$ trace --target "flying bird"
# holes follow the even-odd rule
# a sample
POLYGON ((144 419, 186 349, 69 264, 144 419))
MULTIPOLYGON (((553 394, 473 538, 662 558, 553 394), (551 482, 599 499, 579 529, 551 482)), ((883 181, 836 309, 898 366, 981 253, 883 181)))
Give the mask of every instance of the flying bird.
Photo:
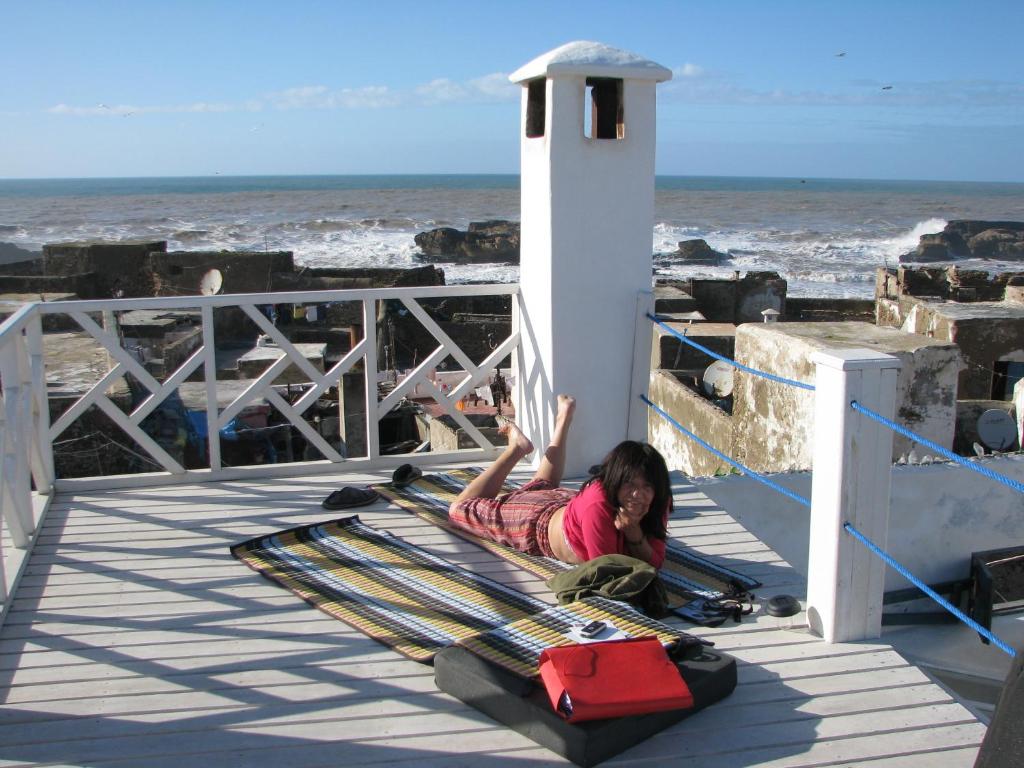
POLYGON ((835 54, 834 53, 835 57, 845 57, 846 53, 845 51, 841 51, 839 52, 835 54))
POLYGON ((894 87, 891 85, 884 85, 886 86, 882 86, 882 90, 890 90, 894 87))

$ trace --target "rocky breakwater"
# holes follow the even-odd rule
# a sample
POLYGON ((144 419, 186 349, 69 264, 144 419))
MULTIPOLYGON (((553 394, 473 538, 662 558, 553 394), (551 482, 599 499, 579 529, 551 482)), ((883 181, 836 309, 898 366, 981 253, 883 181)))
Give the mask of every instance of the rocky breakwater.
POLYGON ((1024 222, 1013 221, 952 220, 948 223, 942 232, 922 235, 916 249, 900 258, 901 263, 939 262, 967 258, 1006 260, 1024 260, 1024 222))
POLYGON ((438 257, 443 260, 458 263, 503 263, 518 264, 520 260, 520 223, 503 220, 490 220, 470 223, 466 232, 454 228, 442 227, 417 234, 414 239, 424 258, 438 257))
POLYGON ((729 255, 714 249, 703 239, 694 239, 679 242, 677 252, 671 255, 682 262, 690 264, 717 265, 729 259, 729 255))
POLYGON ((680 264, 698 266, 703 265, 718 266, 730 261, 730 254, 715 250, 703 239, 692 239, 678 242, 677 251, 654 253, 655 267, 668 267, 680 264))

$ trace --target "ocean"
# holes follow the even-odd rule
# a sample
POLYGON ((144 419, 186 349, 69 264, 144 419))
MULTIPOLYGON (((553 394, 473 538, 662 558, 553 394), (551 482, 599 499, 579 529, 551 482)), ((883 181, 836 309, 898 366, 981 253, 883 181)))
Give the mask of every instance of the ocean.
MULTIPOLYGON (((411 267, 433 262, 444 269, 447 282, 514 282, 519 269, 509 265, 455 265, 421 257, 413 240, 415 233, 443 225, 464 229, 470 221, 519 218, 519 177, 515 175, 387 176, 317 176, 0 180, 0 241, 37 251, 44 243, 89 239, 165 239, 170 250, 292 250, 297 264, 313 267, 411 267)), ((872 297, 875 268, 897 265, 900 255, 914 249, 921 234, 940 231, 950 219, 1024 220, 1024 184, 911 181, 666 176, 657 178, 652 263, 661 277, 731 276, 735 270, 775 270, 788 280, 790 296, 872 297), (688 266, 670 257, 680 240, 700 238, 731 257, 720 267, 688 266)), ((1024 264, 989 261, 961 261, 961 267, 994 271, 1024 269, 1024 264)))

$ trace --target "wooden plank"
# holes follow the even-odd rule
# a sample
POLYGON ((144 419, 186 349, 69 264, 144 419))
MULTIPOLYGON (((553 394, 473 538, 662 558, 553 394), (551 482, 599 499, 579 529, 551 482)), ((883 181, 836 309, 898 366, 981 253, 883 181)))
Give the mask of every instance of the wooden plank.
MULTIPOLYGON (((336 474, 273 480, 57 495, 0 640, 0 675, 8 695, 0 710, 0 765, 175 766, 186 764, 312 768, 316 766, 416 763, 416 767, 516 763, 544 765, 566 762, 434 689, 430 667, 407 660, 259 577, 229 557, 227 544, 279 529, 337 517, 319 506, 323 497, 336 488, 384 479, 336 474)), ((778 768, 821 765, 959 768, 971 764, 984 730, 964 708, 882 642, 828 646, 804 631, 780 628, 778 620, 759 612, 739 623, 699 629, 671 620, 737 657, 740 684, 731 697, 619 756, 611 765, 774 766, 778 768)), ((684 483, 677 483, 678 503, 669 533, 707 557, 765 580, 768 595, 785 587, 802 596, 803 578, 732 518, 684 483)), ((384 503, 356 510, 362 519, 463 565, 552 601, 542 581, 458 538, 384 503)))

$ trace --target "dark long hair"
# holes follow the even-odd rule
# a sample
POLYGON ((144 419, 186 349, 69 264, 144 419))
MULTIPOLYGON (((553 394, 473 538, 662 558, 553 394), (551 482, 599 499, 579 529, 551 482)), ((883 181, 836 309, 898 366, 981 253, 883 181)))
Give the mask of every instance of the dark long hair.
POLYGON ((673 500, 667 466, 664 459, 656 449, 647 443, 628 440, 620 443, 605 457, 597 473, 584 483, 583 488, 596 481, 600 482, 607 500, 613 507, 618 508, 618 498, 621 488, 639 472, 654 489, 654 498, 646 514, 641 521, 640 526, 645 535, 664 540, 667 534, 665 523, 665 512, 671 513, 673 509, 673 500))

